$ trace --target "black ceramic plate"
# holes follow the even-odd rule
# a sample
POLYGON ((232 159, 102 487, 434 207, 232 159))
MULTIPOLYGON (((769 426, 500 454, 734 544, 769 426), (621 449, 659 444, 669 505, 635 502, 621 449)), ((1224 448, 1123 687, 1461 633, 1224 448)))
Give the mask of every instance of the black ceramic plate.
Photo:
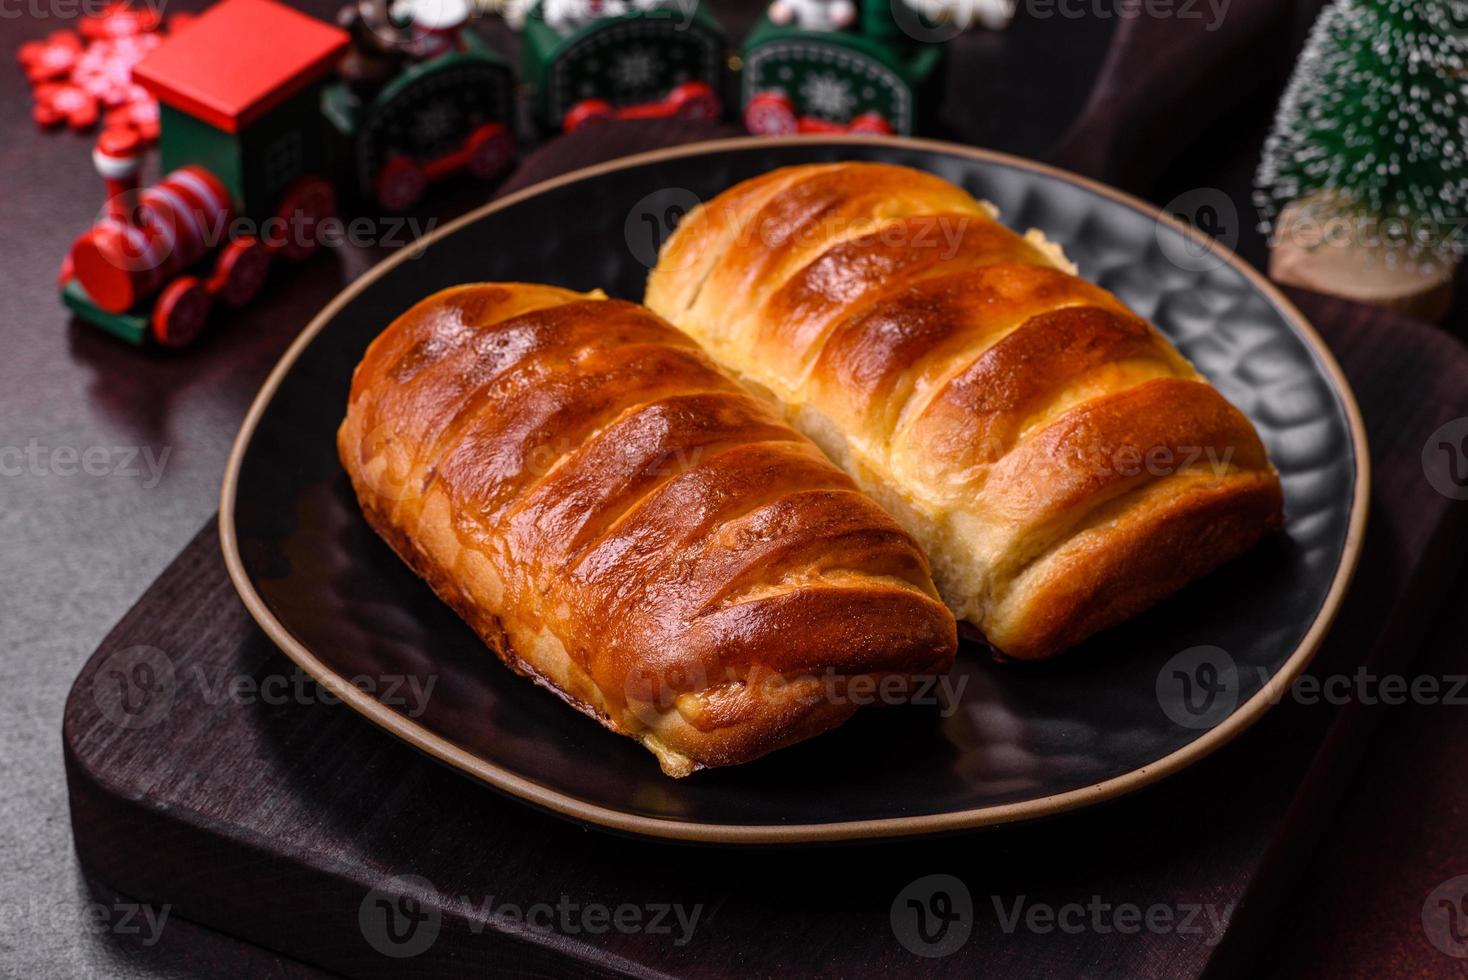
POLYGON ((720 842, 780 842, 899 836, 994 824, 1057 812, 1127 792, 1197 760, 1256 720, 1309 660, 1334 614, 1360 547, 1367 488, 1364 440, 1354 401, 1334 362, 1302 316, 1257 274, 1140 202, 1071 175, 984 151, 917 140, 799 139, 722 141, 629 158, 548 182, 495 203, 440 231, 420 256, 396 255, 356 282, 308 327, 265 384, 235 445, 222 493, 221 534, 231 577, 256 619, 290 657, 319 679, 437 677, 425 709, 351 689, 346 703, 404 740, 504 791, 578 820, 640 834, 720 842), (508 669, 379 541, 362 519, 333 447, 352 371, 369 342, 400 312, 432 291, 465 281, 537 280, 639 300, 658 237, 683 207, 776 166, 843 159, 880 160, 928 169, 993 202, 1015 228, 1039 227, 1062 245, 1081 270, 1152 320, 1256 423, 1283 478, 1288 518, 1284 533, 1141 617, 1047 663, 996 665, 976 647, 961 652, 946 705, 870 708, 836 731, 747 765, 669 780, 644 748, 608 732, 508 669))

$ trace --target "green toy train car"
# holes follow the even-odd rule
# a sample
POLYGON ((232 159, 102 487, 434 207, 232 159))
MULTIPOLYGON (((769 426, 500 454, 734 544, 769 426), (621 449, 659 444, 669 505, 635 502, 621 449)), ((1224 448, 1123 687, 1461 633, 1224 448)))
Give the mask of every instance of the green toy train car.
POLYGON ((839 131, 910 134, 920 127, 941 67, 942 46, 918 40, 899 29, 892 10, 902 0, 866 0, 859 20, 846 29, 823 24, 819 30, 792 22, 778 25, 766 15, 745 40, 741 50, 740 101, 747 130, 758 135, 839 131))
POLYGON ((77 238, 62 269, 62 299, 79 317, 135 343, 186 344, 200 331, 215 300, 238 306, 255 297, 275 256, 300 260, 315 251, 314 223, 337 208, 332 165, 319 110, 322 87, 349 39, 342 31, 268 0, 226 0, 163 43, 133 69, 133 77, 160 100, 160 167, 166 176, 144 190, 137 187, 143 145, 127 129, 103 132, 93 158, 108 184, 108 214, 77 238))
POLYGON ((389 211, 404 211, 418 201, 430 183, 463 171, 486 181, 502 175, 511 167, 517 151, 510 122, 514 119, 515 84, 512 66, 472 32, 464 31, 457 47, 430 59, 409 64, 373 92, 340 81, 327 89, 322 109, 340 137, 343 155, 358 187, 389 211))
POLYGON ((92 157, 107 184, 107 212, 76 239, 60 272, 62 301, 82 319, 134 343, 182 346, 199 334, 216 302, 242 306, 258 293, 275 258, 302 260, 319 249, 321 220, 337 214, 339 190, 354 204, 368 198, 393 212, 411 206, 430 182, 459 171, 490 179, 509 169, 516 151, 511 129, 515 88, 511 66, 462 27, 469 8, 438 0, 429 5, 441 20, 415 35, 381 78, 345 80, 336 74, 354 39, 349 33, 270 0, 221 0, 183 30, 169 36, 133 69, 134 78, 160 101, 160 166, 165 176, 146 188, 139 187, 143 140, 127 127, 104 130, 92 157))
POLYGON ((714 120, 722 114, 722 91, 727 62, 727 38, 702 2, 692 8, 657 6, 574 23, 547 17, 543 8, 530 14, 523 29, 522 67, 532 94, 533 115, 544 131, 571 130, 588 123, 611 119, 668 116, 714 120))

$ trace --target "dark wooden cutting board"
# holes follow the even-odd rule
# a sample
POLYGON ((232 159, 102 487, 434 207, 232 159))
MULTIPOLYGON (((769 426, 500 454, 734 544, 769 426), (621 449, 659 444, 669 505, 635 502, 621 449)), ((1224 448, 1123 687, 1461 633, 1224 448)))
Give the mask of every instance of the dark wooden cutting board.
MULTIPOLYGON (((658 976, 846 975, 923 968, 934 975, 1040 977, 1086 974, 1171 977, 1236 971, 1278 921, 1289 883, 1348 776, 1373 715, 1360 705, 1282 703, 1248 734, 1190 770, 1130 798, 1032 825, 919 841, 797 849, 725 849, 647 842, 585 829, 501 795, 437 764, 322 696, 255 627, 227 581, 213 523, 203 530, 105 641, 74 684, 65 712, 64 737, 74 837, 84 870, 117 891, 317 966, 355 976, 482 976, 487 969, 519 973, 658 976), (1126 934, 1111 927, 1118 905, 1172 909, 1172 926, 1126 934), (1005 924, 1015 909, 1066 908, 1080 929, 1005 924), (959 916, 935 946, 917 937, 918 911, 959 916), (968 896, 948 884, 949 902, 920 884, 917 906, 903 889, 930 874, 956 877, 968 896), (666 928, 594 929, 624 905, 666 928), (936 952, 966 929, 969 937, 947 955, 921 959, 909 949, 936 952), (529 926, 503 913, 541 908, 529 926), (672 912, 699 915, 690 932, 672 912)), ((1468 414, 1468 355, 1455 340, 1418 324, 1320 297, 1298 296, 1355 386, 1369 434, 1374 489, 1365 551, 1340 619, 1312 669, 1315 675, 1401 671, 1460 561, 1468 528, 1464 506, 1435 489, 1422 450, 1439 426, 1468 414)), ((1449 461, 1427 454, 1439 484, 1449 461)))

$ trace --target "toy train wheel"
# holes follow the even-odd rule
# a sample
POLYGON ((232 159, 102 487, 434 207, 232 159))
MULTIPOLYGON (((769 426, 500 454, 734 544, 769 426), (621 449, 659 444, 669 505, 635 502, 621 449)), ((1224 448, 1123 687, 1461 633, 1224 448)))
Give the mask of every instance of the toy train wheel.
POLYGON ((243 306, 255 298, 264 286, 270 265, 270 253, 259 240, 253 237, 244 237, 231 242, 222 249, 215 264, 215 271, 208 284, 211 293, 230 306, 243 306))
POLYGON ((608 122, 615 117, 615 109, 609 102, 599 99, 589 99, 576 103, 563 117, 563 130, 568 133, 588 124, 608 122))
POLYGON ((718 119, 722 112, 722 103, 714 89, 706 83, 693 81, 680 84, 672 90, 665 101, 673 107, 673 114, 679 118, 690 120, 710 121, 718 119))
POLYGON ((198 336, 207 322, 211 301, 209 293, 204 284, 195 276, 181 276, 164 287, 154 307, 151 320, 153 338, 163 346, 174 348, 186 347, 198 336))
POLYGON ((744 111, 744 121, 749 133, 760 135, 787 135, 796 133, 798 129, 798 120, 792 101, 783 92, 761 92, 751 98, 744 111))
POLYGON ((515 156, 515 148, 513 140, 507 127, 498 123, 488 123, 475 130, 466 143, 468 154, 467 170, 473 176, 482 180, 488 180, 499 176, 510 168, 515 156))
POLYGON ((868 112, 855 117, 847 128, 849 132, 859 134, 882 135, 891 135, 893 131, 892 127, 880 113, 868 112))
POLYGON ((276 216, 284 222, 284 230, 279 243, 268 243, 290 261, 301 261, 315 254, 321 243, 315 231, 318 221, 336 214, 336 199, 334 189, 324 178, 309 175, 299 179, 283 196, 276 216))
POLYGON ((398 155, 390 158, 383 166, 373 181, 374 193, 379 203, 389 211, 403 211, 415 204, 422 197, 428 180, 422 169, 413 161, 405 156, 398 155))

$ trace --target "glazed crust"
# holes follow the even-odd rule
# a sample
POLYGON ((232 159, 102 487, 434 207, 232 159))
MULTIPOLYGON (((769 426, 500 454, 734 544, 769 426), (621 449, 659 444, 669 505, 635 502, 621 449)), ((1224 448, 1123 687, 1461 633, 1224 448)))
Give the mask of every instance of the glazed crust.
POLYGON ((948 670, 956 647, 956 623, 937 597, 926 560, 907 533, 765 403, 751 396, 676 329, 634 304, 528 284, 477 284, 446 290, 413 306, 375 339, 355 373, 337 448, 369 523, 503 659, 611 729, 642 741, 670 775, 746 761, 831 728, 852 714, 860 697, 846 695, 853 677, 900 694, 913 676, 948 670))
POLYGON ((1105 290, 1078 278, 1059 251, 1035 234, 1020 236, 998 223, 991 208, 932 174, 890 165, 851 163, 785 168, 742 183, 688 214, 665 245, 647 286, 646 304, 704 345, 714 358, 776 404, 908 529, 929 554, 942 596, 960 617, 976 625, 1001 657, 1045 658, 1133 615, 1247 549, 1283 522, 1281 486, 1254 428, 1157 331, 1105 290))

